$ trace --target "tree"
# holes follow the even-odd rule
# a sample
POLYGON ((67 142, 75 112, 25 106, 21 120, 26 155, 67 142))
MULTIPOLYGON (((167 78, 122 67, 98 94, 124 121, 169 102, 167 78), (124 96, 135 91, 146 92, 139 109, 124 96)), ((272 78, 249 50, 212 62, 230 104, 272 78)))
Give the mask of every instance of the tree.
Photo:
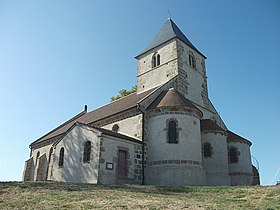
POLYGON ((130 90, 122 89, 118 92, 119 94, 117 96, 111 97, 110 101, 112 102, 119 99, 131 94, 135 92, 136 92, 137 88, 136 84, 135 86, 133 86, 130 90))

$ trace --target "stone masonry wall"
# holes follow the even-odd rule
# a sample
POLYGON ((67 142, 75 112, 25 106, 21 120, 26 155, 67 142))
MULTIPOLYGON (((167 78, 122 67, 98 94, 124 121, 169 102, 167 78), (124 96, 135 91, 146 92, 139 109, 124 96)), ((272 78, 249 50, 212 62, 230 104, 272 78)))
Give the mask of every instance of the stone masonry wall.
POLYGON ((142 115, 140 111, 136 108, 133 108, 126 111, 117 114, 97 122, 91 123, 91 125, 92 125, 108 129, 108 130, 112 130, 112 128, 116 123, 119 127, 119 132, 124 134, 135 138, 142 139, 142 115))
POLYGON ((177 48, 176 43, 174 39, 166 43, 165 46, 160 46, 156 48, 152 51, 145 54, 140 57, 138 61, 137 86, 137 93, 140 93, 150 89, 156 87, 165 83, 178 74, 177 65, 177 48), (160 56, 160 65, 152 68, 152 58, 155 53, 158 53, 160 56))

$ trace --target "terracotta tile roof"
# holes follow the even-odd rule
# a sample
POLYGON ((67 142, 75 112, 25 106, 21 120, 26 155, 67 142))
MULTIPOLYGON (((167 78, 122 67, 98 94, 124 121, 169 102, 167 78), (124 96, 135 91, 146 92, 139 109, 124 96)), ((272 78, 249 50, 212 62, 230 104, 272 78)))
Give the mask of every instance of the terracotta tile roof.
POLYGON ((228 131, 228 141, 231 142, 238 142, 248 144, 250 146, 253 144, 248 140, 230 131, 228 131))
POLYGON ((221 131, 225 132, 226 131, 219 126, 213 121, 210 119, 203 119, 200 121, 201 131, 221 131))
POLYGON ((86 124, 92 123, 113 115, 124 111, 133 108, 137 107, 137 103, 143 98, 147 96, 155 90, 157 88, 153 88, 153 89, 147 91, 139 94, 134 93, 115 101, 96 109, 90 112, 86 112, 84 111, 72 118, 56 128, 51 131, 37 140, 31 143, 30 146, 34 144, 39 143, 48 139, 55 137, 64 133, 77 121, 86 124))
POLYGON ((148 110, 164 107, 187 107, 195 110, 201 113, 202 115, 202 113, 191 101, 187 99, 180 93, 174 88, 170 88, 169 90, 165 91, 162 92, 151 104, 147 109, 148 110))

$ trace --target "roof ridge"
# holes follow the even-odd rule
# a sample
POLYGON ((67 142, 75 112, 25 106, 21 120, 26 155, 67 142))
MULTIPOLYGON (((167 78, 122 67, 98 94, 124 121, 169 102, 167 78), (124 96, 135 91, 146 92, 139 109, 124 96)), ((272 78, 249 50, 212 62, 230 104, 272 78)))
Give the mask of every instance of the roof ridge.
POLYGON ((125 99, 134 95, 140 95, 141 94, 151 90, 155 88, 151 88, 151 89, 145 91, 138 94, 137 93, 137 91, 134 92, 122 97, 111 102, 105 104, 90 111, 89 113, 94 111, 98 109, 100 109, 111 104, 118 102, 121 100, 125 99))

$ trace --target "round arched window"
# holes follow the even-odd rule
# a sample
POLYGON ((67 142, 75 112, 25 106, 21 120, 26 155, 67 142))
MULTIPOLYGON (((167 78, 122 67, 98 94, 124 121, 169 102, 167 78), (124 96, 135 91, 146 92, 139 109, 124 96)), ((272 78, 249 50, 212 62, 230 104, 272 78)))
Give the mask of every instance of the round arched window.
POLYGON ((112 131, 117 132, 119 131, 119 126, 116 124, 114 124, 112 128, 112 131))

